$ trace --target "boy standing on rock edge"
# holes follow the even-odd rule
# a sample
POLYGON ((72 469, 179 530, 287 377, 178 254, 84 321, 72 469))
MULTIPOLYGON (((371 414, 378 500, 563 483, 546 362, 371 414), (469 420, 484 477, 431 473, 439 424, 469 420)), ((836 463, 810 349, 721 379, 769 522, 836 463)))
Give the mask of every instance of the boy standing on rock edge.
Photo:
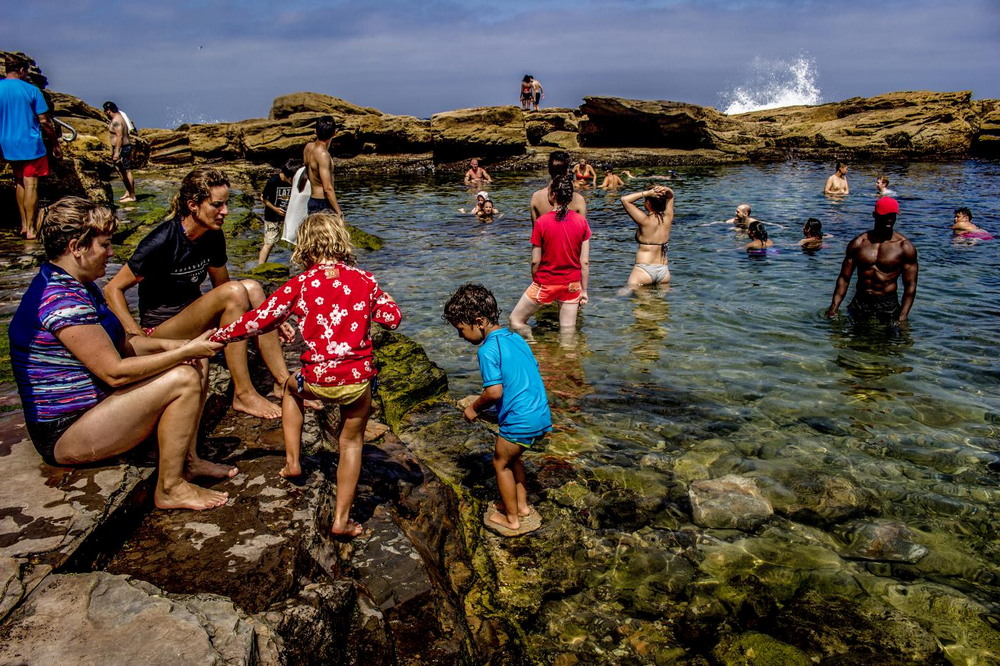
POLYGON ((501 503, 487 511, 483 525, 502 536, 518 536, 538 529, 541 525, 541 517, 527 502, 526 473, 521 458, 523 451, 542 439, 552 427, 549 405, 537 362, 530 348, 520 335, 499 325, 499 309, 492 293, 482 285, 465 284, 456 291, 445 306, 444 318, 457 329, 463 340, 480 346, 477 353, 483 384, 482 394, 464 410, 465 418, 472 423, 486 408, 496 405, 498 410, 499 433, 496 438, 493 462, 501 503))

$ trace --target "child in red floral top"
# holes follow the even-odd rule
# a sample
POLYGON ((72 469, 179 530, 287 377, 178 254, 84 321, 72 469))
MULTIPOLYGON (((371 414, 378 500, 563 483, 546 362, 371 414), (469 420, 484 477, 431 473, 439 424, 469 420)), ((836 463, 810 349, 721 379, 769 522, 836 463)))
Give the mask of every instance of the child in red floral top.
POLYGON ((337 475, 337 495, 332 533, 349 538, 362 534, 363 526, 348 518, 360 473, 363 438, 371 407, 371 382, 376 375, 369 329, 372 320, 390 329, 397 328, 401 320, 400 310, 389 294, 382 291, 371 274, 357 268, 347 228, 341 217, 331 213, 319 213, 308 216, 298 231, 298 243, 292 259, 309 268, 287 282, 257 308, 214 334, 211 340, 229 342, 265 333, 276 328, 290 316, 295 315, 307 349, 301 356, 303 367, 291 375, 285 386, 282 404, 282 423, 287 463, 280 473, 284 477, 301 475, 300 454, 304 399, 316 399, 341 405, 340 457, 337 475))

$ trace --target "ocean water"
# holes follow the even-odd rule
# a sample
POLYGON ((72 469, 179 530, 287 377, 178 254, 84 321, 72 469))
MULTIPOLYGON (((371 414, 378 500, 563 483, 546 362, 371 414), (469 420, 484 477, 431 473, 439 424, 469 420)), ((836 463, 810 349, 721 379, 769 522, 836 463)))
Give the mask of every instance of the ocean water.
MULTIPOLYGON (((833 165, 807 162, 677 168, 675 217, 669 252, 671 287, 622 293, 635 256, 634 227, 618 198, 653 181, 632 181, 620 192, 585 191, 592 238, 590 296, 575 336, 560 336, 552 313, 535 322, 533 347, 552 403, 555 431, 531 458, 566 466, 604 498, 630 496, 610 509, 591 507, 595 543, 568 544, 587 583, 574 594, 549 602, 526 630, 543 654, 591 640, 591 656, 605 645, 601 627, 650 620, 700 603, 711 590, 732 615, 715 621, 734 627, 745 621, 733 598, 809 599, 804 590, 832 598, 872 598, 902 631, 913 620, 949 649, 952 663, 989 663, 991 630, 975 624, 1000 598, 998 535, 1000 474, 988 465, 1000 457, 1000 368, 996 351, 1000 294, 1000 164, 976 161, 902 164, 851 164, 849 197, 832 200, 821 193, 833 165), (870 227, 878 173, 886 173, 902 207, 896 229, 911 239, 920 254, 919 287, 907 327, 859 327, 825 315, 848 241, 870 227), (676 582, 677 539, 693 530, 686 489, 696 480, 730 475, 752 479, 776 505, 775 520, 746 531, 697 529, 694 544, 681 549, 699 568, 688 582, 676 582), (744 251, 746 236, 724 223, 744 201, 765 224, 778 252, 752 258, 744 251), (976 223, 999 236, 995 241, 955 241, 950 230, 953 209, 970 206, 976 223), (828 237, 822 249, 807 254, 796 245, 807 217, 819 218, 828 237)), ((505 318, 529 283, 530 194, 546 182, 542 173, 498 173, 489 191, 503 217, 488 225, 456 212, 475 198, 453 175, 337 178, 338 198, 350 222, 387 240, 384 250, 360 255, 360 261, 399 302, 405 318, 400 331, 416 340, 447 373, 455 397, 480 391, 475 349, 440 317, 448 296, 463 282, 480 282, 493 289, 505 318)), ((827 632, 856 621, 846 615, 823 620, 827 632)), ((875 646, 882 634, 858 631, 860 645, 875 646)), ((288 261, 289 250, 277 247, 271 261, 288 261)), ((549 501, 566 488, 548 487, 549 501)))

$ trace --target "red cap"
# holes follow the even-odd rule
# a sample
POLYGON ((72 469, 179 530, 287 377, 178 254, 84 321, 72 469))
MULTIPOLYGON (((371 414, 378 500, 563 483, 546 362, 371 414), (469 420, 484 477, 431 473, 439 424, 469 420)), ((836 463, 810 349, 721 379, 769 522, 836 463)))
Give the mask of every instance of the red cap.
POLYGON ((874 212, 879 215, 886 215, 892 213, 899 214, 899 204, 894 198, 888 197, 882 197, 876 201, 874 212))

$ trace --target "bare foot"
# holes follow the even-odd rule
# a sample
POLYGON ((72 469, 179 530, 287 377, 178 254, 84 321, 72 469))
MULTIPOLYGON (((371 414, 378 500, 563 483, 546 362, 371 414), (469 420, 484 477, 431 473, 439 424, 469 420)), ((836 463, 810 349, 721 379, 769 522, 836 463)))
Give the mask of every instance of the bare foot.
POLYGON ((307 400, 304 400, 303 404, 306 408, 318 411, 324 409, 324 402, 319 399, 311 399, 307 400))
POLYGON ((286 465, 279 471, 279 475, 284 478, 301 476, 302 472, 301 467, 299 463, 292 463, 286 462, 286 465))
MULTIPOLYGON (((526 510, 519 510, 518 513, 519 517, 524 518, 529 516, 535 513, 535 509, 529 505, 526 510)), ((494 504, 494 507, 498 513, 506 515, 506 510, 502 502, 498 502, 494 504)))
POLYGON ((234 396, 232 407, 237 411, 261 418, 272 419, 281 417, 281 409, 279 405, 272 403, 255 391, 252 395, 246 396, 234 396))
POLYGON ((515 521, 511 522, 506 515, 498 511, 497 511, 489 516, 488 520, 501 526, 511 530, 518 530, 520 527, 520 521, 515 521))
POLYGON ((161 509, 178 509, 203 510, 224 506, 228 500, 228 493, 210 490, 181 480, 168 494, 158 482, 154 495, 154 504, 161 509))
POLYGON ((190 480, 201 477, 220 479, 235 477, 239 472, 238 468, 234 466, 219 463, 215 463, 198 458, 187 463, 184 475, 185 479, 190 480))
POLYGON ((348 540, 352 539, 360 535, 364 532, 363 526, 351 519, 349 519, 344 527, 338 528, 335 523, 333 527, 332 526, 331 532, 335 538, 339 539, 348 540))
POLYGON ((125 195, 119 199, 119 202, 135 202, 137 197, 126 194, 127 195, 125 195))

